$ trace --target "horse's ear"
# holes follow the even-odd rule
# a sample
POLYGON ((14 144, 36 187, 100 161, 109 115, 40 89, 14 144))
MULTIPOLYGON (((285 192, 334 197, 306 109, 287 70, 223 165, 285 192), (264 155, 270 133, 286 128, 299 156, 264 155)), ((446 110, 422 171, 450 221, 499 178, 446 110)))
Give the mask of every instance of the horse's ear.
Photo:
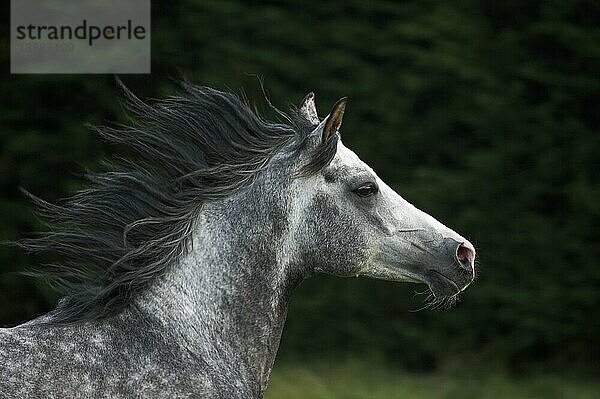
POLYGON ((347 101, 347 97, 343 97, 336 102, 333 107, 332 110, 326 119, 325 125, 323 129, 322 136, 322 143, 326 143, 333 135, 337 133, 341 125, 347 101))
POLYGON ((319 124, 319 120, 316 108, 315 101, 315 96, 313 92, 309 92, 304 98, 299 109, 300 114, 308 121, 314 125, 319 124))

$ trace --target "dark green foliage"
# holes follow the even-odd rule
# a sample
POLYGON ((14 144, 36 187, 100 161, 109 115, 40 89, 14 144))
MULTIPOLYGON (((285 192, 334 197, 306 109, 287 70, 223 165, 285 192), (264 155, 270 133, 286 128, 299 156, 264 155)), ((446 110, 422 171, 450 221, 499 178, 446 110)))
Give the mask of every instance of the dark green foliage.
MULTIPOLYGON (((446 311, 409 313, 421 305, 412 292, 421 287, 358 279, 344 280, 321 276, 305 282, 293 300, 280 354, 285 357, 355 354, 368 356, 376 353, 417 371, 468 363, 520 371, 539 367, 558 370, 580 367, 597 371, 600 292, 600 131, 600 3, 592 1, 492 1, 434 2, 348 1, 341 3, 274 2, 258 5, 229 1, 153 1, 153 76, 123 76, 124 81, 141 97, 172 94, 170 79, 183 73, 192 82, 245 91, 258 108, 266 110, 254 73, 264 77, 274 103, 282 108, 314 89, 323 114, 341 95, 349 97, 343 132, 344 141, 410 201, 470 238, 478 248, 480 276, 456 308, 446 311)), ((82 182, 74 173, 93 166, 109 149, 82 124, 124 119, 116 100, 118 90, 111 76, 11 76, 5 70, 0 101, 0 239, 16 239, 26 232, 41 228, 18 190, 19 185, 50 201, 71 194, 82 182)), ((47 287, 10 274, 0 278, 0 321, 3 325, 23 321, 50 308, 55 298, 47 287)), ((21 271, 36 261, 11 248, 0 250, 1 271, 21 271)), ((8 63, 8 43, 3 39, 2 61, 8 63)))

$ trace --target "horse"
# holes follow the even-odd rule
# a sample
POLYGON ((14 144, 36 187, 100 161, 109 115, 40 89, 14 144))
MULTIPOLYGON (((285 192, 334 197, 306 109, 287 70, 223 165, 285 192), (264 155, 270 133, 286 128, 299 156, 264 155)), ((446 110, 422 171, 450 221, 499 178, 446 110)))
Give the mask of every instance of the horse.
POLYGON ((339 99, 325 118, 318 117, 314 93, 309 93, 298 107, 284 113, 269 103, 279 114, 277 123, 265 120, 238 95, 184 82, 178 94, 161 99, 142 100, 122 85, 124 104, 130 123, 92 127, 106 140, 129 150, 129 155, 106 160, 105 171, 88 174, 85 188, 59 203, 50 203, 30 194, 49 229, 16 242, 30 253, 45 253, 58 260, 33 272, 63 293, 55 309, 16 327, 0 329, 0 397, 8 398, 262 398, 268 384, 293 290, 307 277, 324 273, 343 277, 362 276, 393 281, 425 283, 436 304, 454 301, 475 277, 475 249, 469 241, 401 197, 341 141, 340 130, 348 99, 339 99))

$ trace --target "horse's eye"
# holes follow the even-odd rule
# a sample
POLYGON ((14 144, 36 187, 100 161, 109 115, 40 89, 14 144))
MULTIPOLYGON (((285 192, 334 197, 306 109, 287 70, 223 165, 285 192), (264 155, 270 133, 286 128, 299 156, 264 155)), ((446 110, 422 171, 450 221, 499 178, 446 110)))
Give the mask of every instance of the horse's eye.
POLYGON ((373 195, 377 193, 378 191, 378 186, 374 183, 366 183, 357 188, 355 191, 356 194, 361 197, 368 197, 373 195))

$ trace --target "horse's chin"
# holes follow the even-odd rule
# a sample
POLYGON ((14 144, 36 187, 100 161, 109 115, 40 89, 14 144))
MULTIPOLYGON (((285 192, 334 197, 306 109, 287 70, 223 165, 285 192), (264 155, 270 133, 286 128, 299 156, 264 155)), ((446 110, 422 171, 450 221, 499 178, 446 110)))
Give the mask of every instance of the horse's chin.
POLYGON ((431 269, 426 272, 423 280, 428 286, 431 291, 436 298, 445 298, 452 297, 460 293, 462 290, 457 283, 450 278, 439 272, 435 270, 431 269))

